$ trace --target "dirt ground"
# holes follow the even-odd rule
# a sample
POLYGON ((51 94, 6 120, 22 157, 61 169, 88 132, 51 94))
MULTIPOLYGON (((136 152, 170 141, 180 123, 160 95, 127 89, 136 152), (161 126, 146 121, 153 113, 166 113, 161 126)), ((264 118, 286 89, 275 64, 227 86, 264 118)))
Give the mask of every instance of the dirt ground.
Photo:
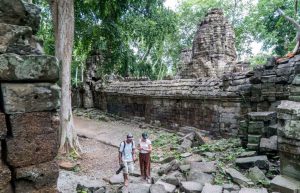
MULTIPOLYGON (((135 136, 135 142, 144 130, 140 129, 137 125, 129 122, 119 121, 111 121, 107 122, 90 120, 82 117, 75 117, 75 125, 80 138, 79 138, 82 149, 81 159, 78 160, 79 166, 72 171, 60 170, 60 173, 58 181, 58 190, 62 193, 75 193, 77 184, 79 183, 83 185, 97 187, 107 185, 103 178, 108 178, 115 174, 115 172, 118 168, 118 150, 117 148, 120 142, 123 141, 129 131, 135 136)), ((135 168, 138 168, 137 163, 135 168)))

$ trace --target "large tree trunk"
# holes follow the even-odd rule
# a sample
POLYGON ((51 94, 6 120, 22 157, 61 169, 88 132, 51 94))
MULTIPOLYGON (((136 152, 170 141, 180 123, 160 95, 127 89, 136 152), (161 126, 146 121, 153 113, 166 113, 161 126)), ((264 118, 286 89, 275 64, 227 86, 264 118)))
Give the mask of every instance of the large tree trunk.
POLYGON ((74 34, 74 0, 50 0, 51 7, 55 32, 55 54, 59 61, 61 65, 61 91, 62 89, 61 97, 60 120, 61 118, 60 141, 60 147, 59 149, 60 153, 70 153, 70 151, 75 151, 77 154, 80 150, 80 147, 73 121, 71 101, 71 69, 72 53, 74 34))

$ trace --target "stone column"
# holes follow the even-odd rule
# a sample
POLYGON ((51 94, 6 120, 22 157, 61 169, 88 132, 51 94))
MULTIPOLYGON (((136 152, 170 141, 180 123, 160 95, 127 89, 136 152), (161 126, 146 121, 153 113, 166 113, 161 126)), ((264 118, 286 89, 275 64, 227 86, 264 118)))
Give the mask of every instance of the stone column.
POLYGON ((40 10, 35 5, 21 2, 20 0, 4 0, 0 2, 0 11, 4 14, 0 14, 0 125, 0 193, 40 193, 44 192, 51 193, 57 192, 56 187, 59 172, 58 167, 54 160, 58 151, 58 137, 59 119, 56 111, 59 107, 60 89, 56 84, 59 78, 59 71, 57 59, 55 57, 42 55, 42 50, 38 49, 33 34, 38 31, 39 17, 40 10))

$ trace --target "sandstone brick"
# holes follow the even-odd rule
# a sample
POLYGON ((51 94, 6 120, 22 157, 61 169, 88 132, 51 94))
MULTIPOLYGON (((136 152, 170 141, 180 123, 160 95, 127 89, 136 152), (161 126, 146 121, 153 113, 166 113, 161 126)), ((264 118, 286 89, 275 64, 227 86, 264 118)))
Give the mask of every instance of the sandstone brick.
POLYGON ((1 191, 1 190, 7 188, 8 184, 9 185, 11 178, 11 172, 7 166, 0 160, 0 193, 1 191))
MULTIPOLYGON (((6 119, 4 114, 0 112, 0 140, 5 138, 7 134, 7 132, 6 119)), ((0 156, 1 158, 1 154, 0 156)))
POLYGON ((43 162, 52 160, 56 156, 58 147, 58 133, 59 121, 53 113, 49 112, 35 112, 31 113, 14 114, 9 116, 11 125, 13 138, 7 139, 7 159, 11 165, 15 167, 19 167, 26 166, 43 162))
POLYGON ((40 190, 51 190, 56 187, 57 179, 59 174, 59 170, 58 165, 54 162, 56 161, 50 161, 52 162, 48 162, 31 166, 28 167, 18 168, 15 170, 16 178, 16 192, 31 192, 29 191, 36 192, 43 192, 40 190))
POLYGON ((1 85, 3 96, 4 109, 5 113, 9 114, 29 112, 42 111, 50 111, 59 108, 59 102, 60 90, 58 86, 53 84, 45 83, 26 84, 16 83, 3 83, 1 85))
POLYGON ((56 58, 52 56, 48 56, 42 55, 44 56, 32 55, 19 55, 10 53, 8 54, 4 54, 0 55, 1 67, 3 70, 0 71, 0 79, 4 81, 37 81, 54 82, 58 81, 59 77, 59 73, 58 62, 56 58))

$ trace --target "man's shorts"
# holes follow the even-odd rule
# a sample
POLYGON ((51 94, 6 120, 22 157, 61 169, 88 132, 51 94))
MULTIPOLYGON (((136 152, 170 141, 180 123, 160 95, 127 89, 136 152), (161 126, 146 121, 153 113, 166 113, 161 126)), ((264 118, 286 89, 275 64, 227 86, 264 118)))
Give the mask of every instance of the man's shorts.
POLYGON ((124 174, 133 173, 134 169, 134 162, 132 161, 123 161, 123 163, 125 167, 123 168, 123 172, 124 174))

